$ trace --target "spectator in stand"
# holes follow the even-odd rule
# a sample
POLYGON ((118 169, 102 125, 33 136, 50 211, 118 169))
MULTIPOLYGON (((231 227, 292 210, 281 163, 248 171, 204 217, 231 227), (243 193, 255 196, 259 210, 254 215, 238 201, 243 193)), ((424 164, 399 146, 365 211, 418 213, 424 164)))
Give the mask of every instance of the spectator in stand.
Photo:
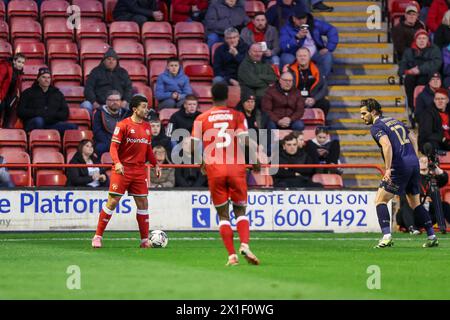
POLYGON ((224 41, 224 32, 229 28, 233 27, 239 30, 245 27, 245 26, 250 20, 246 13, 243 3, 239 2, 236 0, 220 0, 209 5, 204 22, 206 28, 207 38, 207 42, 210 49, 215 43, 224 41))
POLYGON ((266 12, 268 23, 276 28, 276 30, 280 30, 286 23, 292 14, 294 8, 298 8, 305 12, 309 12, 309 6, 305 5, 305 0, 277 0, 275 5, 271 6, 266 12))
POLYGON ((298 131, 301 131, 305 128, 302 119, 304 112, 304 104, 305 100, 298 89, 293 84, 294 79, 292 74, 289 72, 284 72, 281 76, 278 82, 267 90, 262 100, 261 106, 263 111, 269 115, 270 119, 268 123, 268 129, 290 129, 298 131))
POLYGON ((161 110, 165 108, 180 108, 184 104, 185 96, 192 93, 192 89, 188 77, 186 76, 178 58, 172 57, 167 60, 167 66, 165 71, 158 76, 156 84, 155 97, 158 101, 158 109, 161 110))
POLYGON ((448 92, 445 88, 440 88, 435 93, 433 106, 428 108, 423 111, 419 119, 419 135, 418 140, 419 144, 419 148, 422 152, 425 144, 429 143, 433 146, 434 150, 450 150, 450 114, 448 92))
POLYGON ((277 81, 277 77, 271 65, 262 61, 263 53, 262 46, 258 43, 254 43, 249 49, 248 53, 239 67, 238 72, 238 79, 241 89, 241 96, 255 95, 258 104, 268 87, 277 81))
POLYGON ((442 20, 442 22, 436 31, 434 35, 434 42, 441 50, 444 48, 448 47, 450 43, 450 10, 448 10, 445 14, 442 20))
POLYGON ((268 129, 269 121, 270 123, 270 118, 268 114, 262 110, 256 107, 256 97, 253 95, 249 95, 247 96, 243 96, 239 103, 236 107, 237 110, 242 112, 245 116, 247 121, 248 129, 254 129, 258 135, 259 129, 268 129))
POLYGON ((238 70, 239 66, 244 59, 249 47, 239 36, 239 31, 233 27, 225 30, 224 35, 225 43, 217 47, 214 53, 214 60, 213 64, 214 74, 213 84, 216 83, 225 81, 228 85, 239 86, 239 82, 237 81, 238 75, 238 70))
MULTIPOLYGON (((303 168, 299 169, 289 168, 279 168, 278 172, 273 176, 274 180, 274 187, 290 188, 291 187, 309 188, 314 187, 322 187, 321 184, 312 182, 311 178, 315 171, 313 168, 303 168)), ((313 161, 304 148, 298 148, 298 141, 296 135, 292 133, 290 133, 281 141, 282 147, 279 157, 279 164, 313 164, 313 161)))
MULTIPOLYGON (((207 180, 206 176, 202 174, 200 168, 187 168, 184 167, 180 168, 175 168, 175 183, 176 187, 192 188, 207 187, 207 180)), ((201 162, 197 163, 196 162, 192 153, 192 141, 191 137, 186 137, 182 143, 182 164, 201 164, 201 162)))
POLYGON ((29 132, 35 129, 57 129, 63 138, 65 130, 79 128, 76 124, 66 122, 69 116, 69 109, 62 92, 51 84, 51 74, 48 68, 44 67, 39 69, 37 79, 32 86, 24 91, 20 100, 17 113, 19 117, 23 122, 25 131, 29 132))
POLYGON ((19 100, 21 88, 23 69, 25 62, 25 56, 20 53, 16 53, 12 59, 12 62, 7 60, 0 60, 0 128, 13 128, 17 120, 17 107, 19 100))
POLYGON ((422 113, 433 105, 435 92, 442 87, 442 82, 440 73, 437 72, 430 76, 428 83, 425 87, 423 91, 417 96, 415 108, 415 118, 417 122, 422 113))
POLYGON ((148 21, 163 21, 164 17, 162 12, 158 8, 158 0, 118 0, 118 1, 113 11, 113 17, 115 21, 133 21, 137 23, 141 26, 148 21))
MULTIPOLYGON (((315 130, 315 138, 306 142, 306 150, 313 160, 314 163, 321 164, 338 164, 340 155, 340 145, 339 140, 331 140, 329 132, 326 127, 317 127, 315 130)), ((327 173, 343 173, 339 170, 335 169, 321 169, 316 172, 327 173)))
POLYGON ((208 6, 208 0, 172 0, 172 22, 175 24, 179 22, 194 21, 203 22, 208 6))
POLYGON ((149 122, 151 126, 152 141, 152 146, 153 148, 158 145, 163 146, 166 150, 169 158, 170 160, 170 156, 172 148, 171 141, 169 137, 164 133, 164 130, 162 130, 162 126, 161 122, 158 118, 154 118, 149 121, 149 122))
MULTIPOLYGON (((194 121, 197 116, 201 114, 198 110, 198 98, 193 95, 187 95, 183 107, 183 108, 173 114, 170 119, 168 124, 166 133, 168 137, 172 137, 176 130, 181 129, 187 130, 186 131, 183 136, 188 136, 192 131, 194 121)), ((180 132, 175 135, 179 137, 176 141, 180 142, 182 137, 182 133, 180 132)))
MULTIPOLYGON (((16 186, 15 185, 11 179, 11 177, 8 171, 8 168, 4 167, 0 167, 0 188, 13 188, 16 186)), ((0 155, 0 164, 6 164, 6 162, 4 158, 0 155)))
MULTIPOLYGON (((67 181, 66 186, 83 187, 90 187, 94 188, 101 187, 105 187, 109 185, 109 180, 106 174, 106 168, 90 167, 85 168, 79 167, 81 168, 67 168, 67 181)), ((92 140, 85 139, 80 141, 77 152, 74 155, 69 164, 100 164, 99 159, 94 154, 94 144, 92 140)))
MULTIPOLYGON (((175 185, 175 168, 161 168, 161 174, 158 178, 154 166, 150 170, 150 188, 173 188, 175 185)), ((166 150, 163 146, 155 146, 153 149, 154 154, 158 165, 166 164, 170 164, 166 150)))
POLYGON ((111 90, 107 95, 106 104, 97 110, 94 116, 93 123, 93 131, 95 143, 95 152, 99 158, 102 154, 109 151, 111 142, 111 139, 117 123, 127 117, 129 109, 125 107, 121 107, 121 95, 119 91, 115 90, 111 90))
POLYGON ((439 72, 442 64, 442 58, 441 53, 438 47, 430 42, 428 34, 425 30, 420 30, 416 32, 411 48, 407 48, 404 53, 399 65, 398 76, 403 77, 404 75, 404 83, 409 109, 414 113, 414 90, 417 85, 425 85, 432 74, 439 72))
POLYGON ((322 0, 310 0, 312 7, 313 12, 331 12, 335 9, 332 7, 324 4, 322 0))
POLYGON ((328 87, 326 79, 322 77, 318 68, 311 60, 310 51, 306 48, 299 48, 296 53, 296 62, 284 68, 293 74, 295 87, 300 90, 301 94, 305 99, 305 107, 310 108, 320 108, 324 113, 326 118, 330 107, 329 101, 325 98, 328 93, 328 87))
POLYGON ((98 109, 101 105, 105 105, 108 92, 112 90, 116 90, 120 92, 122 99, 121 107, 127 107, 132 95, 132 83, 126 69, 122 68, 119 63, 119 59, 113 48, 109 48, 105 54, 101 63, 91 71, 87 79, 84 90, 84 94, 86 99, 80 106, 88 110, 92 116, 94 109, 98 109))
POLYGON ((308 48, 311 54, 312 60, 317 63, 322 76, 327 77, 331 72, 333 61, 332 53, 336 48, 338 44, 338 32, 336 28, 327 22, 315 18, 310 14, 300 9, 295 8, 291 17, 283 27, 280 32, 280 46, 282 54, 281 57, 281 66, 295 62, 295 55, 298 49, 302 47, 308 48), (323 40, 324 36, 328 39, 325 43, 323 40))
POLYGON ((261 43, 263 48, 264 54, 264 60, 275 65, 279 66, 280 62, 279 51, 280 53, 278 32, 276 28, 270 25, 268 25, 266 16, 265 16, 264 12, 257 12, 253 18, 241 32, 241 36, 245 43, 250 46, 254 43, 261 43))
POLYGON ((441 23, 444 15, 449 9, 449 6, 450 0, 433 0, 433 1, 428 12, 426 21, 426 25, 429 31, 432 33, 436 32, 436 31, 441 23))
POLYGON ((396 59, 400 61, 404 52, 406 48, 410 48, 414 38, 416 32, 421 29, 426 29, 425 24, 418 19, 418 11, 415 5, 411 5, 406 7, 404 16, 400 17, 400 22, 395 26, 393 27, 391 32, 392 36, 392 40, 394 47, 394 51, 396 55, 396 59))

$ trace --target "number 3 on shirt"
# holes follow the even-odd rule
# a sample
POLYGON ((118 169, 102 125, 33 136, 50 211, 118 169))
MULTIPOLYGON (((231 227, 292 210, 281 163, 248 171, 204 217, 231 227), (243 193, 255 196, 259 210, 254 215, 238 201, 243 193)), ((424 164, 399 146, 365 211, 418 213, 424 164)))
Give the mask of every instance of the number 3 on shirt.
POLYGON ((395 132, 398 138, 401 145, 403 145, 409 143, 410 143, 410 141, 407 137, 405 128, 403 126, 399 125, 395 125, 394 127, 391 127, 391 130, 395 132))
POLYGON ((230 145, 231 141, 231 135, 225 131, 228 129, 229 123, 227 122, 217 122, 219 123, 214 123, 214 127, 215 129, 219 129, 218 136, 218 137, 223 138, 224 138, 224 141, 223 142, 219 142, 216 144, 216 148, 226 148, 230 145))

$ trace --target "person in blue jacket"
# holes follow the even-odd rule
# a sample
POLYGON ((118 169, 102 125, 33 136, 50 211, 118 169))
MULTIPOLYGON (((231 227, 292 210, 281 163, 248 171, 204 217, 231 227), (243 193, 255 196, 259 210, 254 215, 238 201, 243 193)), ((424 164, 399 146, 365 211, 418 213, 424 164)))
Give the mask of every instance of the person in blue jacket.
POLYGON ((313 60, 318 66, 321 74, 326 77, 330 74, 332 67, 333 60, 332 53, 336 48, 339 40, 337 28, 322 20, 316 19, 309 13, 300 8, 294 8, 293 14, 289 19, 280 32, 281 65, 292 64, 295 60, 295 55, 297 50, 302 47, 308 48, 311 54, 313 60), (321 37, 326 35, 326 43, 321 37))
POLYGON ((158 109, 161 110, 165 108, 182 108, 186 95, 193 93, 189 80, 181 67, 180 62, 177 58, 169 58, 167 62, 167 68, 163 73, 158 76, 156 85, 155 96, 158 101, 158 109))

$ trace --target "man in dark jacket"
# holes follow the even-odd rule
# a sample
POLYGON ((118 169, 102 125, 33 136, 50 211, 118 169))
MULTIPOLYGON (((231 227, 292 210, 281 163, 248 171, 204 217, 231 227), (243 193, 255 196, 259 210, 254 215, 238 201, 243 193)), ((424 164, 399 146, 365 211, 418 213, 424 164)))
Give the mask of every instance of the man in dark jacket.
POLYGON ((0 127, 7 128, 13 127, 17 119, 16 109, 20 95, 21 87, 21 80, 23 72, 23 68, 25 63, 25 56, 20 53, 16 53, 12 59, 12 63, 7 60, 0 60, 0 127), (3 118, 1 117, 3 112, 3 118))
MULTIPOLYGON (((314 168, 308 168, 297 169, 289 168, 279 168, 278 172, 274 176, 274 187, 281 187, 285 188, 292 187, 322 187, 321 184, 312 182, 311 178, 314 173, 314 168)), ((297 138, 292 132, 282 140, 282 149, 279 156, 279 164, 313 164, 312 160, 304 149, 299 149, 297 138)))
POLYGON ((272 5, 266 12, 266 16, 269 24, 273 26, 279 31, 286 23, 294 10, 294 8, 298 8, 305 12, 309 12, 309 6, 306 5, 304 0, 277 0, 275 5, 272 5))
MULTIPOLYGON (((186 168, 175 168, 175 186, 178 187, 192 188, 207 187, 207 180, 206 176, 202 174, 200 168, 186 168)), ((182 164, 201 164, 196 162, 192 153, 192 147, 191 145, 192 141, 191 137, 187 137, 183 139, 182 146, 182 164)))
POLYGON ((62 138, 66 130, 79 128, 76 124, 64 122, 68 119, 69 113, 69 109, 64 97, 60 90, 51 85, 51 74, 49 68, 39 68, 37 79, 32 86, 23 92, 18 109, 18 116, 23 121, 25 130, 28 132, 35 129, 55 129, 59 131, 62 138))
POLYGON ((293 84, 293 75, 289 72, 285 72, 281 76, 279 81, 272 87, 267 90, 262 100, 262 110, 268 114, 270 118, 268 125, 268 129, 290 129, 298 131, 302 131, 304 128, 304 124, 301 119, 304 113, 304 103, 305 99, 302 97, 300 92, 293 84))
POLYGON ((419 135, 418 139, 419 149, 423 152, 425 143, 429 143, 433 146, 434 150, 450 150, 450 112, 448 104, 449 100, 448 95, 448 90, 441 88, 436 91, 434 98, 434 105, 423 111, 419 119, 419 135))
POLYGON ((255 95, 258 103, 264 95, 268 87, 277 81, 277 77, 271 65, 268 63, 262 61, 263 52, 260 43, 255 43, 250 48, 247 55, 239 67, 238 72, 238 79, 241 89, 241 96, 255 95))
POLYGON ((238 29, 234 28, 226 29, 224 35, 225 43, 219 46, 215 51, 213 61, 214 76, 213 83, 216 83, 225 81, 228 85, 239 86, 239 82, 237 81, 238 75, 238 69, 248 50, 248 45, 240 38, 238 29))
POLYGON ((147 21, 162 21, 164 17, 162 12, 158 8, 158 0, 118 0, 118 1, 113 11, 113 15, 114 21, 133 21, 137 23, 141 26, 147 21))
POLYGON ((426 29, 425 24, 418 19, 418 11, 415 5, 411 5, 406 8, 404 16, 400 17, 400 22, 395 26, 393 27, 391 32, 392 36, 392 40, 397 60, 400 61, 404 52, 406 48, 410 48, 416 32, 421 29, 426 29))
POLYGON ((188 136, 192 131, 194 121, 197 116, 201 114, 198 110, 198 98, 193 95, 187 95, 182 109, 181 109, 172 115, 167 126, 167 131, 166 133, 169 138, 176 134, 180 138, 176 140, 181 142, 182 136, 188 136), (183 129, 187 131, 184 135, 180 132, 174 132, 178 129, 183 129))
POLYGON ((106 101, 106 105, 104 105, 95 113, 93 123, 93 131, 95 143, 95 151, 99 159, 104 152, 109 152, 111 141, 111 139, 117 123, 127 117, 128 112, 128 108, 121 108, 121 95, 117 90, 113 90, 108 93, 106 101))
POLYGON ((92 116, 93 111, 106 103, 107 93, 112 90, 116 90, 120 92, 123 100, 120 105, 123 107, 127 107, 132 95, 132 84, 127 71, 119 65, 118 57, 113 48, 109 48, 100 64, 92 70, 89 76, 88 76, 84 90, 84 94, 86 99, 81 105, 81 107, 87 109, 92 116))
POLYGON ((301 48, 297 50, 296 57, 296 62, 288 66, 286 69, 292 73, 294 77, 294 86, 299 89, 301 94, 305 99, 305 107, 310 108, 320 108, 324 113, 325 117, 327 116, 330 106, 329 101, 325 98, 328 93, 328 87, 326 79, 322 77, 321 73, 315 64, 311 60, 310 51, 306 48, 301 48))
POLYGON ((296 7, 291 17, 284 27, 280 30, 280 48, 282 53, 281 58, 281 66, 295 62, 295 55, 298 49, 302 47, 308 48, 311 54, 312 60, 316 62, 321 72, 322 76, 327 77, 331 72, 333 61, 332 53, 337 47, 339 39, 337 29, 330 24, 322 20, 316 19, 310 14, 297 8, 296 7), (327 41, 325 43, 322 37, 326 37, 327 41))
POLYGON ((432 107, 433 105, 435 92, 442 87, 442 81, 440 73, 437 72, 431 75, 428 83, 425 87, 423 91, 417 96, 415 107, 415 120, 419 119, 421 113, 427 109, 432 107))
POLYGON ((411 48, 407 48, 404 53, 399 65, 398 75, 404 78, 404 82, 405 90, 408 102, 408 106, 412 113, 414 110, 414 90, 417 85, 425 85, 428 81, 429 77, 440 70, 442 63, 442 56, 438 47, 430 42, 428 34, 425 30, 420 30, 416 32, 411 48))

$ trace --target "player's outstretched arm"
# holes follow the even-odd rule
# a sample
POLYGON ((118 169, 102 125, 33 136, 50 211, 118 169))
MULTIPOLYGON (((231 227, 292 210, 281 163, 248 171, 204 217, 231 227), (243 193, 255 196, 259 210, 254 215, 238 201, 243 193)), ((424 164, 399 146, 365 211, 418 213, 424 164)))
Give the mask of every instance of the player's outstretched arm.
POLYGON ((408 134, 408 136, 412 145, 413 145, 415 151, 417 156, 419 156, 418 146, 418 142, 415 134, 413 134, 415 133, 410 131, 408 134))

